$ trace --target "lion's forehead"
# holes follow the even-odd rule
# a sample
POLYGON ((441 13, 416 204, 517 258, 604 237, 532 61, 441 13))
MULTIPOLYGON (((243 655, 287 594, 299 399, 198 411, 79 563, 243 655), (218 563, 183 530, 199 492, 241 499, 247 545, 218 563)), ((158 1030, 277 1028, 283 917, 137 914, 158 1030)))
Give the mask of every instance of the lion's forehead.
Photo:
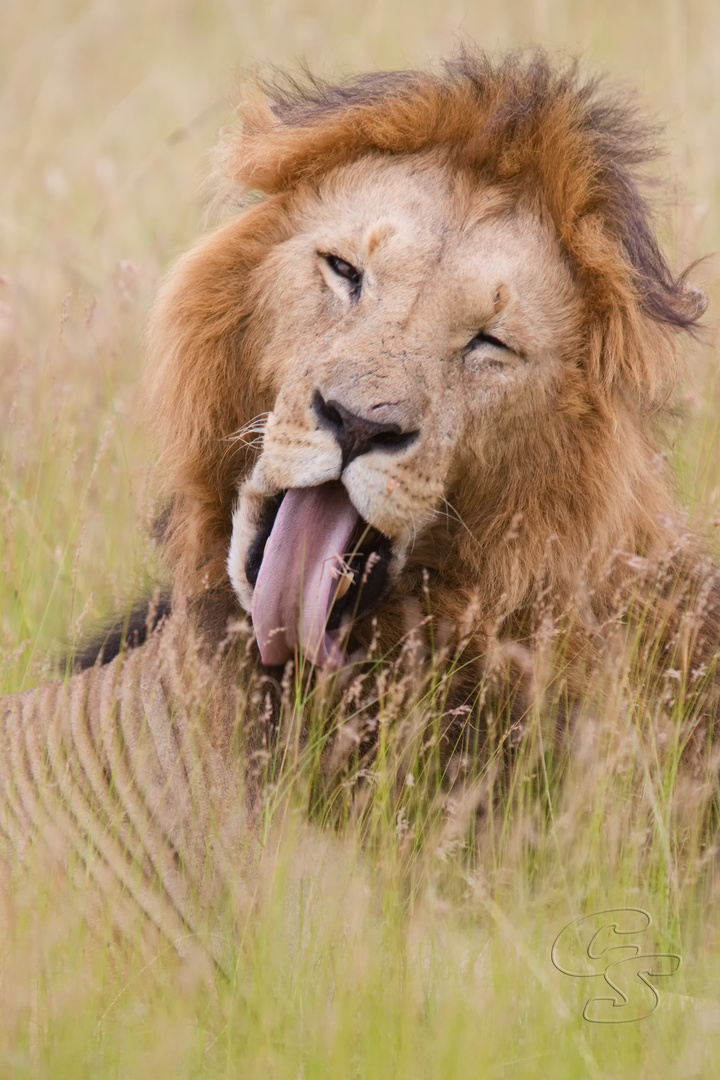
POLYGON ((530 347, 556 341, 561 320, 576 321, 579 301, 571 271, 552 226, 536 211, 513 204, 497 186, 468 181, 439 166, 400 159, 390 163, 360 162, 344 168, 298 200, 297 237, 287 246, 286 259, 295 263, 299 300, 306 259, 327 250, 357 265, 365 275, 363 316, 378 321, 373 302, 382 302, 384 321, 402 321, 411 333, 428 335, 428 344, 435 333, 466 333, 494 313, 500 288, 510 316, 518 319, 518 329, 531 333, 530 347))

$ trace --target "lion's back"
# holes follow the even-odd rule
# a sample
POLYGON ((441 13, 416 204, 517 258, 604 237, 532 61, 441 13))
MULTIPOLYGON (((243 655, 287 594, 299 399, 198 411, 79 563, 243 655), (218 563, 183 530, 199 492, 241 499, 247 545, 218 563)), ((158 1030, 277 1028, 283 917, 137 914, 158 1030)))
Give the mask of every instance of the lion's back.
POLYGON ((237 777, 230 778, 231 767, 219 768, 217 756, 182 700, 163 661, 161 641, 153 637, 145 645, 71 677, 0 699, 0 853, 11 880, 22 866, 30 875, 90 883, 112 913, 114 929, 138 926, 138 918, 149 924, 151 941, 159 937, 178 943, 179 951, 209 951, 194 943, 208 921, 205 916, 222 901, 228 824, 242 828, 242 812, 229 814, 222 800, 232 785, 239 792, 237 777), (213 790, 210 780, 219 781, 219 790, 213 790))

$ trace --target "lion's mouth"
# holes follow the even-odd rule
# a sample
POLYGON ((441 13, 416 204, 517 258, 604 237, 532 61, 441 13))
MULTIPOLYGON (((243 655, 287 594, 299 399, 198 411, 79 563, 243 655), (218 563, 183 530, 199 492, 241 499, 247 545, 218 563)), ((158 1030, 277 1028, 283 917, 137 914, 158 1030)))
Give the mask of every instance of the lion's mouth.
POLYGON ((268 503, 266 515, 246 559, 246 575, 253 588, 252 617, 263 664, 283 665, 299 652, 314 663, 336 667, 344 661, 344 646, 353 622, 376 605, 386 589, 392 552, 391 541, 361 519, 341 482, 335 481, 314 487, 291 489, 268 503))

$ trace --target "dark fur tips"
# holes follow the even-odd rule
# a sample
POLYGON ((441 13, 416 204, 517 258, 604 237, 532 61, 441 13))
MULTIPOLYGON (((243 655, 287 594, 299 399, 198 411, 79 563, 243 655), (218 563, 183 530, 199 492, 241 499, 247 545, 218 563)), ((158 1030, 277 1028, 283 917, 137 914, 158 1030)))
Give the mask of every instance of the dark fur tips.
POLYGON ((83 670, 94 666, 107 664, 124 651, 140 647, 170 614, 171 610, 170 594, 159 594, 149 599, 145 598, 137 603, 123 615, 119 615, 109 620, 79 645, 78 649, 66 656, 66 661, 72 670, 83 670))

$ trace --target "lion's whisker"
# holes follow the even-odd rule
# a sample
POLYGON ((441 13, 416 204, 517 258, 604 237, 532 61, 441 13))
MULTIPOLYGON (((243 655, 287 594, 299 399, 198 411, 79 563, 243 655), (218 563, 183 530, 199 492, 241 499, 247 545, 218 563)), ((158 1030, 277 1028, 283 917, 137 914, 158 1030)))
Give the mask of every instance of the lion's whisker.
POLYGON ((257 415, 236 431, 224 437, 222 441, 228 444, 223 456, 225 457, 237 448, 242 446, 247 450, 258 448, 262 446, 265 427, 269 412, 264 412, 257 415), (251 435, 256 437, 248 439, 251 435))
POLYGON ((264 431, 269 412, 258 414, 236 431, 225 437, 226 441, 235 442, 242 441, 247 434, 262 434, 264 431))
POLYGON ((442 497, 444 503, 447 509, 439 508, 434 508, 431 512, 438 516, 443 517, 447 520, 455 520, 477 544, 478 540, 452 503, 444 497, 442 497))
POLYGON ((411 510, 410 514, 412 525, 413 532, 411 548, 411 552, 414 551, 415 546, 417 541, 417 528, 414 514, 413 514, 411 510))

